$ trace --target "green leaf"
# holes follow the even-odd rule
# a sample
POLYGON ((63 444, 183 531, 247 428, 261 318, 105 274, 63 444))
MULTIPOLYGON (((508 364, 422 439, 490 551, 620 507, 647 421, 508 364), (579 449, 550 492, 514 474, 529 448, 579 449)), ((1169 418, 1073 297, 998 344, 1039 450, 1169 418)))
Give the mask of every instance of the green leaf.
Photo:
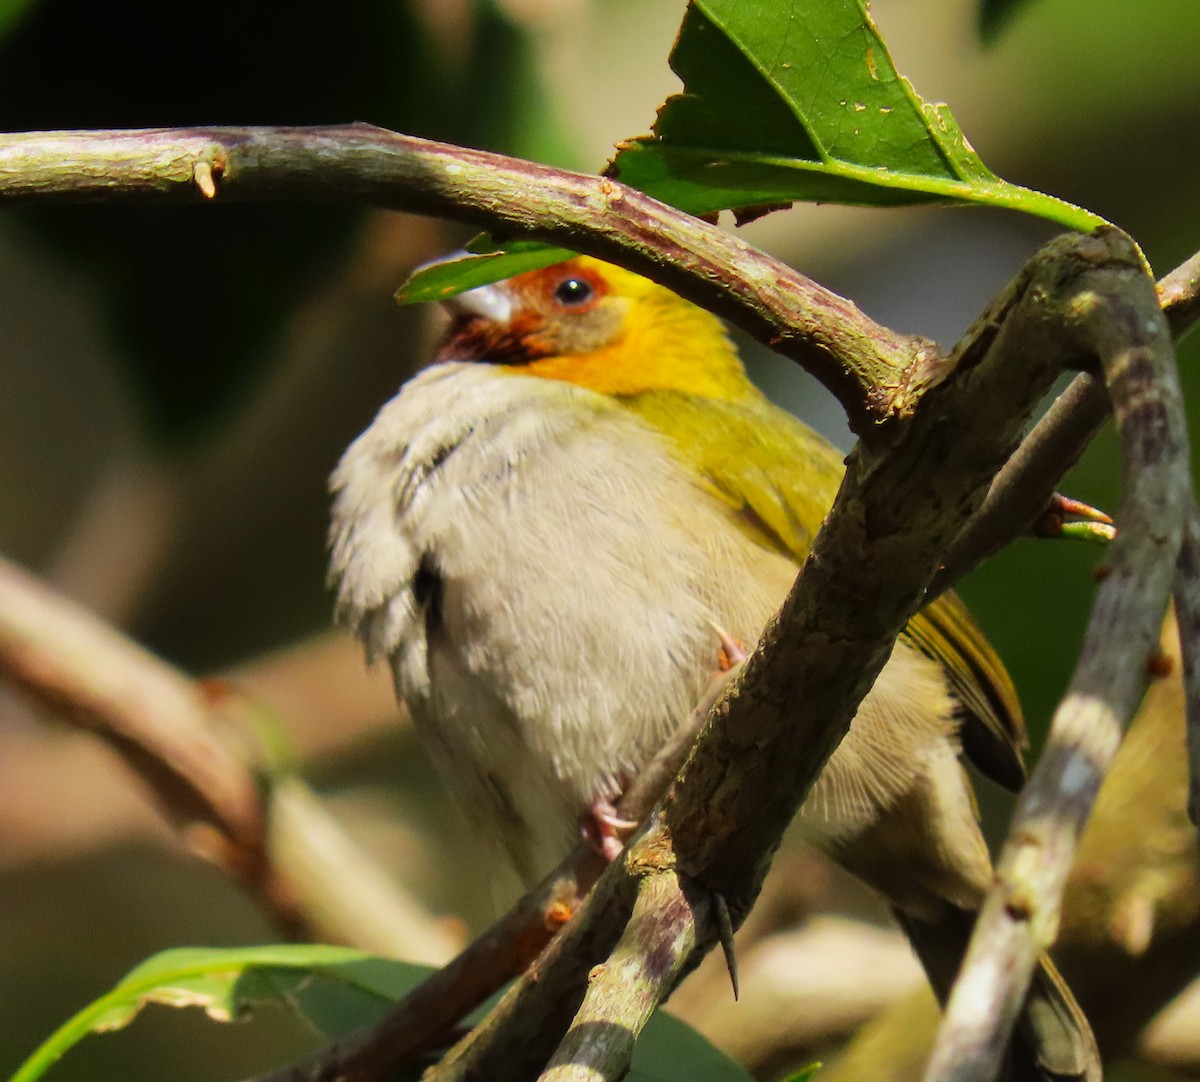
MULTIPOLYGON (((1086 232, 1105 220, 1074 205, 998 179, 979 158, 945 105, 923 101, 897 70, 861 0, 691 0, 670 61, 686 88, 661 107, 653 135, 624 143, 608 170, 621 181, 697 216, 728 209, 777 208, 797 200, 887 206, 933 203, 970 203, 1017 209, 1086 232)), ((567 250, 529 241, 492 248, 485 258, 465 256, 420 270, 396 294, 401 303, 436 300, 571 257, 567 250)))
POLYGON ((390 1003, 428 976, 429 968, 383 959, 346 948, 315 945, 279 945, 244 949, 174 949, 155 955, 131 971, 117 986, 67 1021, 28 1058, 10 1082, 30 1082, 41 1077, 64 1053, 88 1035, 123 1028, 150 1002, 174 1007, 199 1006, 215 1021, 226 1022, 243 1017, 251 1010, 269 1003, 284 1007, 330 1039, 381 1017, 390 1003))
POLYGON ((718 1050, 687 1024, 659 1010, 654 1014, 644 1029, 635 1047, 630 1071, 627 1078, 630 1082, 676 1082, 680 1079, 693 1079, 699 1082, 752 1082, 752 1077, 745 1069, 718 1050))
MULTIPOLYGON (((239 949, 174 949, 155 955, 131 971, 117 986, 66 1022, 30 1056, 9 1082, 31 1082, 42 1077, 62 1055, 87 1036, 128 1026, 146 1004, 201 1008, 216 1022, 230 1022, 268 1004, 284 1008, 330 1039, 379 1020, 391 1004, 431 974, 431 968, 384 959, 346 948, 316 945, 279 945, 239 949)), ((653 1017, 638 1041, 629 1078, 635 1082, 670 1082, 679 1077, 702 1079, 706 1082, 750 1082, 750 1076, 683 1022, 659 1013, 653 1017)))
POLYGON ((624 144, 609 170, 622 181, 695 214, 803 200, 875 205, 965 202, 1007 207, 1046 217, 1071 228, 1089 231, 1104 220, 1075 206, 998 179, 975 153, 945 106, 924 102, 898 72, 861 0, 830 0, 818 5, 799 0, 691 0, 670 60, 684 83, 684 92, 669 98, 660 110, 653 135, 624 144))
POLYGON ((785 1079, 784 1082, 812 1082, 817 1076, 823 1065, 821 1062, 816 1062, 799 1070, 785 1079))
POLYGON ((532 242, 518 242, 500 250, 479 254, 468 253, 426 265, 415 272, 396 293, 396 300, 402 304, 442 300, 461 292, 570 259, 575 253, 568 250, 532 242))

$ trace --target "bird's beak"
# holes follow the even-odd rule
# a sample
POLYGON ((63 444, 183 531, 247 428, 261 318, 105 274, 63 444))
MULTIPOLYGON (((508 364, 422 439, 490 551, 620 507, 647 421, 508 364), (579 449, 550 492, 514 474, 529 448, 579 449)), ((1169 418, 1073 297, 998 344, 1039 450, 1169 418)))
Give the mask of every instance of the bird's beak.
POLYGON ((500 284, 490 284, 466 291, 446 299, 442 302, 451 316, 456 319, 467 317, 481 318, 500 326, 507 326, 511 321, 513 313, 513 304, 509 295, 500 284))

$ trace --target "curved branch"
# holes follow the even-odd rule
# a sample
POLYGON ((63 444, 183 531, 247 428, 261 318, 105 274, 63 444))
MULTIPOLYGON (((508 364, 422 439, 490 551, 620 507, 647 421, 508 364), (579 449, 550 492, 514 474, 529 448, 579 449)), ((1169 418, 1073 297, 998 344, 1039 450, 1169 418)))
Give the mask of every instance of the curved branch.
POLYGON ((303 128, 224 128, 128 131, 20 133, 0 136, 0 200, 16 203, 68 198, 101 200, 340 200, 449 218, 513 236, 549 241, 628 266, 707 308, 812 372, 841 402, 855 431, 868 439, 878 423, 909 412, 924 387, 944 374, 941 355, 932 342, 898 334, 871 321, 853 304, 726 232, 611 179, 571 172, 500 155, 406 136, 367 125, 303 128))

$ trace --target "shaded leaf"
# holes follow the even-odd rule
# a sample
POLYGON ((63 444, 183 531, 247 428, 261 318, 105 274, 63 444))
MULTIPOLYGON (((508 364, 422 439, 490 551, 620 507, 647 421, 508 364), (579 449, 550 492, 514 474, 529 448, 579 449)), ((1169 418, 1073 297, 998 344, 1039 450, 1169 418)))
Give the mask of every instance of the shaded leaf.
POLYGON ((687 1024, 660 1010, 652 1016, 636 1044, 630 1071, 627 1078, 630 1082, 677 1082, 681 1079, 694 1079, 698 1082, 752 1082, 752 1076, 741 1066, 721 1052, 687 1024))
POLYGON ((283 1007, 327 1037, 334 1037, 379 1018, 390 1003, 427 976, 428 968, 379 958, 346 948, 316 945, 279 945, 244 949, 174 949, 155 955, 131 971, 116 987, 71 1018, 45 1041, 15 1074, 11 1082, 30 1082, 41 1077, 69 1049, 92 1033, 115 1030, 128 1025, 147 1004, 200 1007, 215 1021, 226 1022, 243 1017, 255 1008, 270 1004, 283 1007))
MULTIPOLYGON (((11 1082, 36 1082, 61 1056, 87 1036, 126 1027, 147 1004, 201 1008, 216 1022, 239 1020, 262 1006, 282 1007, 330 1040, 381 1019, 392 1003, 432 973, 431 968, 380 958, 347 948, 317 945, 277 945, 242 949, 174 949, 155 955, 131 971, 117 986, 74 1016, 45 1041, 12 1077, 11 1082)), ((703 1079, 707 1082, 750 1082, 750 1076, 685 1024, 659 1013, 651 1019, 637 1045, 629 1078, 635 1082, 671 1082, 680 1077, 703 1079)))

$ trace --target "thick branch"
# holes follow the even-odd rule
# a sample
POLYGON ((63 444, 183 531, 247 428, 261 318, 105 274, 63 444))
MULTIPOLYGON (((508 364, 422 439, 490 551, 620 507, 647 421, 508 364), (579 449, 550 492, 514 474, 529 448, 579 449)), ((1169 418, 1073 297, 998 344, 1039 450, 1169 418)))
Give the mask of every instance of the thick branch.
POLYGON ((871 321, 849 302, 728 233, 610 179, 570 172, 495 154, 400 135, 366 125, 321 128, 226 128, 134 131, 22 133, 0 136, 0 200, 23 202, 66 198, 141 201, 154 197, 182 202, 217 200, 340 200, 449 218, 516 237, 536 238, 627 265, 725 318, 811 371, 840 399, 854 430, 869 438, 874 425, 909 410, 925 383, 942 375, 941 356, 931 342, 898 334, 871 321))
POLYGON ((1117 517, 1120 531, 1110 550, 1079 664, 1068 691, 1053 720, 1048 745, 1021 800, 997 870, 997 881, 982 911, 926 1076, 929 1080, 968 1082, 996 1076, 1037 957, 1054 941, 1062 893, 1083 825, 1138 700, 1156 649, 1157 632, 1173 582, 1185 522, 1192 511, 1186 428, 1168 329, 1148 280, 1116 270, 1091 276, 1088 288, 1064 314, 1062 330, 1101 362, 1122 443, 1123 498, 1117 517))
POLYGON ((993 476, 1019 440, 1030 413, 1063 367, 1086 362, 1076 345, 1060 337, 1061 321, 1089 277, 1105 266, 1139 267, 1124 236, 1110 232, 1088 238, 1061 238, 1039 254, 959 350, 954 376, 928 393, 911 425, 891 448, 876 453, 860 445, 851 456, 846 479, 793 592, 747 665, 744 677, 706 735, 710 754, 693 756, 664 811, 684 867, 731 901, 748 904, 758 879, 757 865, 793 816, 885 660, 896 635, 917 608, 944 550, 980 501, 993 476))

